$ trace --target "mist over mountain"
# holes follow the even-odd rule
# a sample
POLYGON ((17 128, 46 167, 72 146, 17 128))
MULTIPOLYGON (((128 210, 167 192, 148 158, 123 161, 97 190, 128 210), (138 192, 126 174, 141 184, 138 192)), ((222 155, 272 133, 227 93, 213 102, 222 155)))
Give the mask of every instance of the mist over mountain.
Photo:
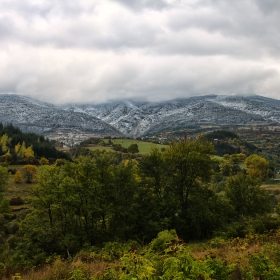
POLYGON ((24 131, 34 132, 39 134, 52 135, 56 133, 62 135, 66 132, 72 134, 81 134, 97 136, 125 136, 136 137, 168 130, 173 130, 197 126, 210 125, 245 125, 267 123, 280 124, 280 101, 273 99, 255 95, 249 96, 205 95, 207 96, 194 97, 161 102, 118 101, 101 104, 73 104, 58 106, 42 102, 23 96, 5 94, 7 95, 0 95, 0 121, 4 123, 11 123, 17 126, 24 131))

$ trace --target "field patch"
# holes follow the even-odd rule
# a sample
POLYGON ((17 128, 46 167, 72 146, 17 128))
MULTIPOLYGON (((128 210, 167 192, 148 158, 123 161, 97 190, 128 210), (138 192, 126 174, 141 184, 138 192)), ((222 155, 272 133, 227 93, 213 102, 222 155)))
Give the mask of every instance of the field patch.
MULTIPOLYGON (((94 151, 95 150, 103 150, 110 151, 114 152, 113 145, 120 144, 123 148, 127 148, 131 145, 133 144, 137 144, 138 145, 139 153, 142 154, 147 154, 151 152, 152 147, 157 147, 160 151, 162 148, 166 148, 169 146, 167 145, 157 144, 150 142, 140 141, 136 139, 112 139, 111 142, 112 142, 112 146, 98 145, 94 145, 92 144, 87 146, 87 148, 94 151)), ((104 141, 107 145, 109 144, 109 140, 108 139, 104 139, 104 141)))

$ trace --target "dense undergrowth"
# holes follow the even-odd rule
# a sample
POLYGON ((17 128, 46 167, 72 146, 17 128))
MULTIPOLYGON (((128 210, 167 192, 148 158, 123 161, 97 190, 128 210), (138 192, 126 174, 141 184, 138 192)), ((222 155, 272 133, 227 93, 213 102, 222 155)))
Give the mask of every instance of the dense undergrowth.
POLYGON ((165 280, 174 279, 191 279, 195 280, 200 279, 234 280, 245 279, 265 279, 269 280, 280 279, 280 230, 273 231, 261 235, 257 234, 249 235, 244 238, 236 238, 226 239, 217 237, 206 242, 184 244, 177 236, 175 230, 160 232, 158 235, 148 246, 141 246, 135 242, 120 243, 116 242, 109 242, 101 250, 94 247, 83 248, 74 258, 69 257, 68 260, 63 260, 58 257, 54 257, 51 263, 25 271, 15 272, 11 275, 5 277, 5 268, 2 266, 2 279, 27 280, 33 280, 37 279, 46 280, 87 280, 140 279, 138 280, 159 279, 165 280))

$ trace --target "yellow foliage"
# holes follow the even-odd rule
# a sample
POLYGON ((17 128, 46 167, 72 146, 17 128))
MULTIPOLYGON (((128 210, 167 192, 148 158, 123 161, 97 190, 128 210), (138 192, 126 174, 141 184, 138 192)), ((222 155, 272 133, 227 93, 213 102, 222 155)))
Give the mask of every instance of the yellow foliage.
POLYGON ((29 183, 36 181, 37 177, 37 174, 38 170, 36 166, 28 164, 23 167, 24 177, 26 178, 26 182, 29 183))
POLYGON ((19 150, 17 155, 19 156, 17 157, 22 157, 23 158, 25 154, 26 146, 24 140, 19 150))
POLYGON ((49 165, 49 160, 44 157, 43 156, 40 160, 40 165, 49 165))
POLYGON ((242 161, 246 159, 246 154, 242 153, 237 154, 238 158, 239 156, 240 161, 242 161))
POLYGON ((11 138, 9 138, 7 134, 4 134, 0 139, 0 143, 2 146, 2 150, 3 152, 7 152, 8 148, 8 146, 10 143, 11 142, 11 138))
POLYGON ((17 183, 21 183, 22 181, 22 176, 20 171, 17 171, 15 174, 14 178, 14 182, 17 183))
POLYGON ((248 175, 252 178, 256 178, 264 180, 268 175, 268 168, 269 164, 267 160, 255 154, 254 154, 245 159, 245 163, 247 167, 247 171, 248 175))
POLYGON ((19 142, 17 145, 16 144, 14 149, 17 154, 18 154, 19 151, 21 147, 21 145, 19 142))
POLYGON ((34 158, 34 153, 32 145, 30 147, 26 148, 24 153, 24 157, 29 158, 34 158))

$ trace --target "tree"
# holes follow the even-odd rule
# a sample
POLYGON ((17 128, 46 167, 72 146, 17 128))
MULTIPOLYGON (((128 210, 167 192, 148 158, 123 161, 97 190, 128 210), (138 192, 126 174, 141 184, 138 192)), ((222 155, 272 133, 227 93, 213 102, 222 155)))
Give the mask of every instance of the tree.
POLYGON ((241 162, 245 160, 246 159, 246 155, 244 153, 241 153, 237 154, 238 157, 241 162))
POLYGON ((113 147, 114 150, 117 151, 121 151, 123 148, 121 144, 114 144, 113 147))
POLYGON ((23 158, 25 154, 26 148, 26 147, 24 140, 21 146, 18 151, 18 157, 23 158))
POLYGON ((191 235, 199 233, 200 227, 196 222, 194 212, 197 210, 194 208, 195 204, 191 202, 201 195, 209 195, 209 191, 205 193, 203 189, 210 180, 213 173, 212 166, 212 160, 210 154, 214 153, 213 144, 200 138, 197 139, 193 141, 187 140, 177 143, 172 143, 163 154, 166 167, 166 196, 171 203, 170 206, 170 210, 174 213, 170 213, 173 220, 171 225, 177 229, 179 234, 187 239, 191 235), (176 218, 173 216, 177 213, 176 218))
POLYGON ((25 149, 24 156, 25 157, 30 160, 34 158, 34 153, 32 145, 30 146, 29 147, 25 149))
POLYGON ((233 171, 233 162, 231 160, 223 159, 220 163, 219 165, 221 173, 225 176, 229 176, 232 175, 233 171))
POLYGON ((269 165, 268 161, 264 158, 261 157, 256 154, 254 154, 246 158, 245 163, 247 170, 248 175, 252 178, 257 178, 261 180, 263 180, 267 178, 268 174, 268 169, 269 165))
POLYGON ((8 148, 10 144, 12 139, 7 136, 9 135, 5 134, 4 135, 3 134, 1 138, 0 136, 0 143, 2 147, 2 152, 6 153, 8 150, 8 148))
POLYGON ((10 206, 8 200, 3 198, 2 193, 6 188, 8 184, 9 175, 8 170, 6 167, 2 167, 0 164, 0 213, 5 213, 10 212, 10 206))
POLYGON ((17 183, 21 183, 22 181, 22 176, 20 171, 18 171, 20 170, 16 171, 14 178, 14 182, 17 183))
POLYGON ((213 173, 211 166, 212 162, 210 155, 214 153, 214 149, 212 143, 203 140, 200 138, 193 141, 187 140, 177 143, 172 143, 168 149, 164 153, 165 162, 168 162, 168 168, 166 171, 170 176, 170 185, 175 195, 179 200, 182 212, 187 212, 188 206, 188 198, 202 182, 206 183, 210 181, 211 176, 213 173))
POLYGON ((261 189, 260 186, 259 180, 243 173, 240 173, 236 175, 227 179, 226 188, 226 194, 229 199, 232 206, 233 206, 238 217, 242 215, 252 216, 258 214, 262 214, 270 210, 269 200, 266 191, 261 189))
POLYGON ((43 156, 40 160, 40 165, 49 165, 49 160, 44 157, 43 156))
POLYGON ((8 184, 8 180, 9 176, 8 169, 6 167, 2 167, 0 164, 0 192, 4 191, 8 184))
POLYGON ((21 145, 19 142, 17 145, 16 144, 14 149, 16 154, 18 154, 19 151, 21 147, 21 145))
POLYGON ((38 170, 36 166, 28 164, 28 165, 23 166, 23 170, 25 179, 26 179, 26 183, 30 183, 34 182, 37 178, 37 174, 38 170))
POLYGON ((131 144, 127 149, 128 152, 133 153, 139 153, 139 151, 138 144, 134 143, 136 144, 131 144))
POLYGON ((164 190, 165 182, 165 174, 166 169, 164 161, 163 154, 158 150, 156 146, 152 146, 152 147, 151 151, 149 155, 145 155, 139 164, 140 172, 140 173, 143 179, 143 182, 149 186, 153 191, 154 194, 160 199, 162 199, 164 190))

